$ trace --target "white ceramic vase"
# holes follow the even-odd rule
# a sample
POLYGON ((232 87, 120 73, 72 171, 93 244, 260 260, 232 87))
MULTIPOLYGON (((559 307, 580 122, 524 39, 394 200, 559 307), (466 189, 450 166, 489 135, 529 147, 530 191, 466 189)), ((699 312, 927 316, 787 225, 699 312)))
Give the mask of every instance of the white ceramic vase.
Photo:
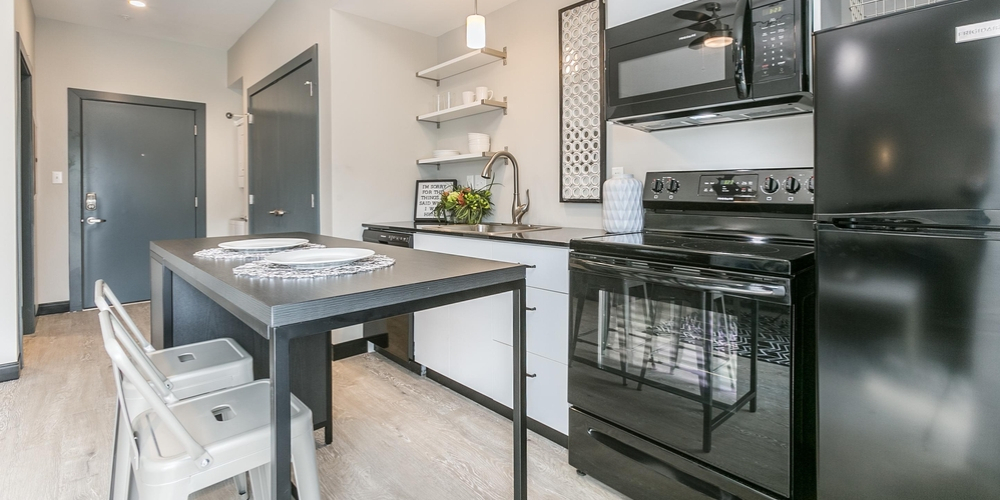
POLYGON ((642 182, 630 174, 617 174, 603 184, 603 224, 604 230, 610 233, 624 233, 641 231, 643 224, 642 196, 643 188, 642 182))

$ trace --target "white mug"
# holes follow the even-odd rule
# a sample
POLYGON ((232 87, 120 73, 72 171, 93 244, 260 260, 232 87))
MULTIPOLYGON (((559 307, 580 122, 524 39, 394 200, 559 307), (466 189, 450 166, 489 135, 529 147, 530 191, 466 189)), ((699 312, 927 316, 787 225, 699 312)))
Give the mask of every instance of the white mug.
POLYGON ((463 93, 462 91, 462 96, 463 104, 469 104, 473 103, 476 99, 476 95, 474 92, 470 91, 464 91, 463 93))
POLYGON ((475 95, 477 100, 491 100, 494 94, 493 91, 484 86, 479 86, 481 87, 476 87, 475 91, 475 95))

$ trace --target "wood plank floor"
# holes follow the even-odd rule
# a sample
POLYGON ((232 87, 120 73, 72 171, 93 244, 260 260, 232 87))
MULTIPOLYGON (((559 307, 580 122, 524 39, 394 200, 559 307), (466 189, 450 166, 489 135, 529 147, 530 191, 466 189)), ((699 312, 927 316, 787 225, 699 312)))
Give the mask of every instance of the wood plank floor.
MULTIPOLYGON (((366 354, 333 364, 335 429, 333 445, 316 448, 324 499, 512 499, 512 423, 440 385, 404 370, 375 354, 366 354)), ((81 312, 40 317, 36 334, 24 338, 25 367, 19 380, 0 384, 0 497, 15 499, 106 499, 109 489, 114 422, 114 387, 109 360, 104 352, 95 312, 81 312)), ((529 433, 529 497, 533 499, 616 499, 625 498, 589 477, 579 477, 567 463, 566 450, 533 433, 529 433)), ((236 498, 235 488, 226 482, 191 496, 199 500, 236 498)), ((139 325, 148 325, 148 303, 127 306, 139 325)))

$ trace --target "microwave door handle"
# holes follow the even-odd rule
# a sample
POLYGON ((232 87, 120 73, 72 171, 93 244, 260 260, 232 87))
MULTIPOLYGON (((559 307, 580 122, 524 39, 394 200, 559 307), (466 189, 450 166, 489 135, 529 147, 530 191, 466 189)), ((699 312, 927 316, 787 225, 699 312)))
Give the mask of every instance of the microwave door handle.
POLYGON ((733 21, 733 43, 734 75, 737 92, 740 99, 748 99, 750 92, 750 84, 748 73, 752 64, 750 58, 753 52, 753 35, 752 30, 748 37, 745 31, 746 20, 752 17, 750 10, 749 0, 738 0, 733 21))

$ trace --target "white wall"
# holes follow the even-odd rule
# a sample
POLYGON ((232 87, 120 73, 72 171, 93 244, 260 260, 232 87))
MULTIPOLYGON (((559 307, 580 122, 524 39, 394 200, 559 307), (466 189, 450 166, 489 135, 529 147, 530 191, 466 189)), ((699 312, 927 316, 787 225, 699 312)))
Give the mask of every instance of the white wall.
POLYGON ((19 73, 16 55, 15 19, 14 0, 0 0, 0 190, 0 210, 8 216, 0 217, 0 365, 16 362, 18 353, 19 303, 18 295, 17 220, 13 215, 17 213, 16 154, 16 84, 19 73))
POLYGON ((227 88, 225 51, 124 34, 46 19, 38 19, 36 25, 35 99, 36 107, 38 165, 36 214, 38 301, 44 303, 68 300, 68 184, 51 184, 52 172, 67 170, 67 87, 205 103, 207 116, 206 142, 207 146, 207 235, 227 235, 229 219, 243 214, 242 192, 236 185, 236 133, 231 121, 223 117, 226 111, 237 112, 240 108, 240 95, 227 88))
POLYGON ((15 0, 15 29, 21 36, 30 65, 34 63, 34 44, 35 16, 31 2, 31 0, 15 0))
MULTIPOLYGON (((494 149, 507 145, 519 161, 522 203, 525 189, 531 189, 531 208, 524 220, 539 224, 600 228, 601 206, 596 204, 559 203, 559 165, 558 10, 575 2, 568 0, 520 0, 486 16, 488 46, 497 48, 508 47, 509 65, 493 64, 445 81, 440 90, 458 92, 485 84, 509 100, 508 116, 495 113, 445 123, 437 137, 437 147, 467 150, 466 132, 481 132, 493 135, 494 149)), ((812 115, 752 122, 718 125, 702 128, 665 131, 649 134, 614 125, 608 127, 608 167, 621 167, 640 178, 649 170, 764 168, 813 165, 812 115)), ((499 171, 504 186, 494 189, 494 200, 499 207, 493 219, 505 222, 510 220, 510 201, 512 194, 512 169, 501 167, 499 171)), ((438 38, 438 58, 442 61, 466 52, 464 27, 460 27, 438 38)), ((447 167, 462 183, 470 175, 478 175, 483 165, 447 167)))
POLYGON ((433 84, 413 77, 416 70, 435 64, 436 40, 431 37, 330 9, 333 2, 290 0, 276 3, 228 52, 229 82, 241 81, 244 89, 251 87, 286 62, 315 44, 319 45, 320 165, 320 183, 321 233, 341 237, 360 238, 361 223, 412 218, 412 199, 418 172, 413 163, 417 157, 430 152, 430 140, 426 132, 414 119, 424 95, 432 92, 433 84))

